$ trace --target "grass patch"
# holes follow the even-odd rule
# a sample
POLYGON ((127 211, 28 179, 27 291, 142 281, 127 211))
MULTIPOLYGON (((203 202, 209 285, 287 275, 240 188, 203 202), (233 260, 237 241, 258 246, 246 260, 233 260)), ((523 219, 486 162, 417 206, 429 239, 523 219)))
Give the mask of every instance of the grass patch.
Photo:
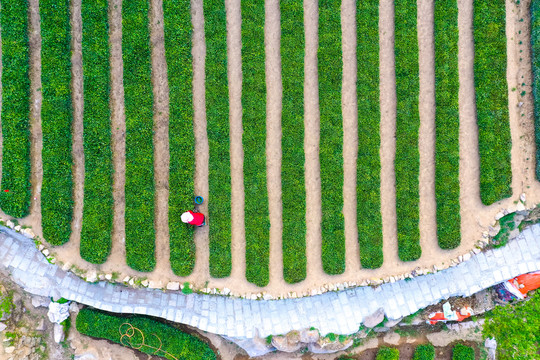
POLYGON ((2 173, 0 197, 0 206, 5 213, 16 218, 25 217, 29 213, 31 193, 30 132, 29 114, 30 104, 29 55, 28 24, 28 0, 13 0, 2 3, 2 8, 0 14, 0 22, 2 29, 2 99, 1 120, 3 142, 2 143, 2 173))
POLYGON ((153 270, 155 266, 154 194, 153 121, 153 98, 151 77, 149 27, 148 20, 148 12, 149 4, 148 0, 123 1, 122 10, 122 31, 123 35, 122 43, 124 70, 124 93, 126 124, 126 181, 125 190, 126 210, 125 214, 126 246, 126 254, 127 264, 135 270, 147 272, 153 270))
POLYGON ((242 89, 244 166, 245 210, 246 258, 246 277, 248 281, 262 287, 268 284, 269 278, 269 217, 266 174, 266 155, 265 151, 266 133, 266 98, 264 33, 265 13, 264 2, 250 2, 242 1, 241 5, 242 21, 242 61, 243 83, 242 89))
POLYGON ((227 69, 227 36, 225 4, 224 0, 208 0, 203 2, 205 21, 206 59, 206 106, 207 128, 209 147, 209 197, 208 202, 209 220, 209 270, 212 277, 222 278, 230 275, 232 266, 231 253, 231 185, 230 162, 229 104, 227 69))
POLYGON ((111 144, 111 128, 109 102, 110 84, 109 76, 110 70, 109 60, 110 56, 108 38, 108 2, 104 0, 82 0, 82 45, 84 88, 84 115, 83 119, 84 131, 83 139, 85 163, 84 201, 81 236, 80 253, 82 258, 92 263, 100 264, 105 262, 110 252, 113 212, 112 179, 113 170, 111 144))
POLYGON ((395 176, 396 180, 396 205, 399 258, 403 261, 412 261, 418 259, 421 255, 419 240, 419 160, 418 135, 420 123, 418 106, 419 88, 419 75, 417 25, 417 5, 416 0, 405 0, 395 6, 395 61, 397 102, 395 176))
POLYGON ((69 0, 41 0, 40 5, 42 50, 41 75, 43 98, 41 113, 43 140, 42 156, 43 178, 41 197, 41 208, 43 236, 51 245, 62 245, 70 240, 73 203, 72 194, 73 183, 72 174, 72 136, 71 131, 72 121, 71 76, 71 46, 69 0))
POLYGON ((194 189, 194 168, 195 156, 194 152, 195 144, 193 129, 192 78, 192 63, 191 46, 192 26, 189 0, 180 1, 165 1, 163 5, 164 17, 165 49, 168 71, 169 95, 169 148, 170 158, 169 181, 169 220, 170 260, 172 269, 175 274, 181 276, 186 276, 192 273, 195 263, 195 245, 193 241, 194 227, 183 223, 181 219, 181 213, 193 207, 194 189))
POLYGON ((76 321, 76 328, 82 334, 98 338, 103 338, 130 348, 136 349, 147 354, 155 355, 169 359, 202 360, 214 360, 216 356, 212 349, 204 342, 198 338, 176 328, 150 318, 141 316, 119 316, 88 308, 84 308, 78 313, 76 321))
POLYGON ((318 59, 319 90, 320 128, 320 164, 322 221, 321 225, 322 235, 322 261, 324 271, 328 274, 342 274, 345 270, 345 247, 343 205, 343 130, 341 106, 342 62, 340 2, 331 0, 320 0, 319 5, 319 36, 318 59))
POLYGON ((413 360, 434 360, 435 358, 435 350, 433 345, 429 343, 417 346, 414 353, 413 360))
POLYGON ((508 93, 506 77, 506 65, 505 0, 497 0, 495 1, 474 1, 474 27, 475 57, 474 70, 478 127, 479 135, 480 174, 480 194, 482 202, 487 205, 512 195, 511 184, 512 176, 510 159, 511 141, 508 108, 508 93))
POLYGON ((436 127, 435 178, 435 192, 437 204, 437 231, 439 246, 443 249, 452 249, 459 246, 461 238, 460 230, 461 220, 460 214, 459 153, 459 107, 458 103, 459 85, 458 62, 458 44, 457 1, 439 1, 435 3, 434 13, 435 43, 435 86, 436 114, 435 123, 436 127))
POLYGON ((540 3, 536 1, 532 1, 530 5, 531 19, 531 39, 532 59, 533 81, 534 109, 535 107, 535 128, 536 150, 536 178, 540 181, 540 103, 539 99, 540 83, 540 3))
POLYGON ((383 263, 382 240, 382 223, 380 205, 380 138, 379 133, 380 125, 379 80, 379 52, 378 13, 379 5, 378 1, 372 0, 368 1, 357 1, 357 46, 358 78, 357 85, 358 107, 358 141, 359 145, 357 167, 357 211, 360 258, 362 267, 371 269, 380 267, 383 263))
POLYGON ((454 346, 452 354, 452 359, 455 360, 474 360, 475 358, 474 349, 471 347, 463 345, 464 344, 459 344, 459 343, 454 346))
POLYGON ((376 356, 376 360, 399 360, 399 350, 394 348, 385 347, 381 347, 378 351, 376 356))
POLYGON ((281 121, 282 135, 282 166, 281 170, 283 214, 283 235, 282 239, 283 255, 283 275, 286 282, 291 283, 298 283, 306 278, 306 223, 305 219, 306 207, 306 200, 304 166, 305 159, 304 154, 304 50, 305 46, 304 37, 303 3, 293 0, 285 0, 280 2, 281 18, 281 43, 282 77, 283 94, 282 99, 282 117, 281 121))

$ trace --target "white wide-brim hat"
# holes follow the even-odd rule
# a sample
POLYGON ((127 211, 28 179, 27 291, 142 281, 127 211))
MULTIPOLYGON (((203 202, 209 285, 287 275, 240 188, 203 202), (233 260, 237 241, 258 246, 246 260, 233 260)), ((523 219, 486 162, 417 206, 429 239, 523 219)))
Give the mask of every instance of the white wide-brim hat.
POLYGON ((194 219, 193 215, 192 214, 188 212, 184 212, 181 216, 181 218, 182 222, 187 223, 188 223, 194 219))

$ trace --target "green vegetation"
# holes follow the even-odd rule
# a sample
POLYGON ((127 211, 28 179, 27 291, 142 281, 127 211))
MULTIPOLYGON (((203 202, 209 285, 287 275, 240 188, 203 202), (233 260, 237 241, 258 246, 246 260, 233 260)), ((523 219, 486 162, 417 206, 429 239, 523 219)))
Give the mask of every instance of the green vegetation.
POLYGON ((243 84, 242 90, 244 166, 245 212, 246 258, 246 277, 248 281, 262 287, 268 284, 269 278, 269 217, 266 175, 266 156, 265 152, 266 130, 266 108, 265 55, 264 35, 265 11, 264 2, 250 2, 242 1, 241 5, 242 19, 242 60, 243 84))
POLYGON ((73 182, 72 175, 72 140, 71 127, 72 123, 71 82, 71 46, 69 0, 42 0, 40 4, 42 51, 42 70, 41 75, 43 98, 41 114, 43 141, 42 157, 43 171, 43 179, 41 195, 41 207, 43 236, 51 245, 60 245, 66 243, 70 239, 73 202, 72 195, 73 182))
POLYGON ((500 231, 493 237, 492 242, 495 248, 501 247, 507 244, 511 232, 516 229, 516 224, 514 220, 515 213, 511 213, 506 215, 499 219, 500 231))
POLYGON ((89 262, 99 264, 104 263, 110 253, 113 211, 112 182, 113 167, 112 162, 109 98, 110 89, 109 76, 110 69, 109 60, 108 27, 108 2, 104 0, 82 0, 82 45, 84 88, 84 146, 85 166, 84 201, 80 249, 81 257, 89 262))
POLYGON ((418 135, 420 122, 418 108, 419 86, 419 73, 417 27, 417 5, 416 0, 405 0, 395 6, 395 61, 397 102, 395 174, 396 180, 396 204, 399 256, 402 261, 412 261, 418 259, 421 255, 419 240, 419 162, 418 135))
POLYGON ((474 8, 475 66, 474 70, 476 94, 477 118, 479 137, 480 175, 480 192, 482 203, 488 205, 511 195, 511 182, 512 178, 510 158, 511 140, 509 123, 506 69, 505 0, 496 0, 494 1, 474 1, 474 8))
POLYGON ((1 119, 3 141, 2 146, 2 173, 0 197, 0 206, 5 213, 16 218, 21 218, 29 214, 31 193, 30 174, 31 170, 30 155, 30 144, 29 115, 30 99, 28 20, 28 0, 3 1, 0 16, 0 22, 2 29, 2 100, 1 119))
POLYGON ((540 327, 540 292, 537 291, 529 300, 504 306, 497 306, 492 311, 487 314, 485 324, 483 328, 483 337, 488 337, 495 338, 497 342, 497 358, 501 360, 521 359, 526 360, 538 359, 538 355, 540 340, 540 333, 538 330, 540 327))
POLYGON ((203 0, 205 23, 206 58, 206 77, 205 81, 206 89, 206 107, 207 129, 209 148, 209 190, 208 209, 210 222, 209 229, 209 267, 211 276, 220 278, 229 276, 232 268, 231 255, 231 185, 230 162, 229 107, 228 81, 227 74, 227 36, 225 4, 225 0, 203 0))
POLYGON ((357 167, 357 207, 358 233, 361 265, 365 268, 378 268, 383 264, 382 241, 382 223, 380 205, 380 138, 379 133, 380 123, 379 80, 378 11, 379 5, 378 1, 371 0, 369 1, 357 1, 357 49, 358 75, 357 86, 358 108, 358 141, 359 145, 357 167))
POLYGON ((13 302, 13 291, 9 291, 6 295, 2 296, 0 303, 0 318, 4 317, 2 316, 4 315, 9 316, 13 310, 15 306, 13 302))
POLYGON ((457 0, 450 1, 437 1, 434 8, 435 48, 435 80, 436 116, 435 123, 436 127, 435 178, 435 192, 437 203, 437 231, 439 244, 442 249, 452 249, 459 246, 461 237, 460 231, 461 219, 460 215, 459 152, 459 112, 458 97, 459 91, 458 56, 458 45, 457 0))
POLYGON ((281 49, 283 94, 282 99, 282 160, 281 177, 282 181, 283 225, 283 277, 289 283, 295 283, 304 280, 306 276, 306 223, 305 219, 306 207, 305 178, 304 171, 304 100, 304 50, 303 3, 293 0, 280 1, 281 15, 281 49))
POLYGON ((377 353, 376 360, 399 360, 399 350, 394 348, 384 347, 380 347, 377 353))
POLYGON ((320 164, 322 221, 321 225, 322 235, 322 258, 323 268, 326 273, 331 275, 344 273, 345 267, 345 247, 343 205, 343 129, 341 108, 342 58, 340 8, 341 2, 332 0, 319 0, 319 37, 318 60, 320 122, 320 164))
POLYGON ((125 192, 126 210, 125 214, 126 244, 126 254, 127 264, 134 269, 140 271, 152 271, 155 266, 155 231, 153 226, 154 218, 154 186, 153 141, 153 98, 151 78, 150 51, 148 16, 149 0, 131 0, 123 1, 122 12, 123 37, 122 43, 124 70, 125 113, 126 119, 126 179, 125 192))
POLYGON ((192 89, 192 71, 191 40, 192 31, 190 7, 190 0, 166 1, 163 4, 164 17, 165 49, 168 71, 169 95, 169 147, 170 159, 169 182, 169 218, 170 260, 172 269, 175 274, 181 276, 187 276, 192 272, 195 264, 195 245, 193 241, 193 226, 185 224, 181 221, 181 214, 192 207, 194 196, 194 147, 192 89))
POLYGON ((532 55, 533 83, 533 90, 535 106, 535 128, 536 150, 536 176, 539 181, 540 179, 540 93, 539 95, 540 87, 540 3, 536 1, 532 1, 530 6, 531 16, 531 41, 532 55))
POLYGON ((168 359, 203 360, 216 359, 216 355, 208 345, 198 338, 173 327, 147 317, 139 316, 128 316, 122 317, 84 307, 79 313, 76 320, 76 328, 82 334, 98 338, 103 338, 130 348, 136 349, 144 353, 163 357, 168 359))
POLYGON ((454 346, 453 351, 452 359, 455 360, 473 360, 475 359, 475 355, 474 350, 472 347, 466 346, 458 343, 454 346))
POLYGON ((414 353, 413 360, 434 360, 435 358, 435 350, 433 345, 429 343, 417 346, 414 353))

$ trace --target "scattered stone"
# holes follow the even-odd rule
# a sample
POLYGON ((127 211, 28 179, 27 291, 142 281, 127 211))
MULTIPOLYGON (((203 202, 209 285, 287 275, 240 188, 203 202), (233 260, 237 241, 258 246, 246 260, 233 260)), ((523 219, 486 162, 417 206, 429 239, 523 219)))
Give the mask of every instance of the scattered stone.
POLYGON ((41 251, 45 248, 43 244, 41 244, 38 246, 38 250, 41 251))
POLYGON ((79 307, 77 303, 75 302, 71 302, 69 306, 69 310, 72 314, 73 313, 77 314, 79 311, 79 307))
POLYGON ((400 335, 394 332, 389 332, 391 333, 386 334, 383 339, 385 343, 393 345, 398 345, 400 341, 400 335))
POLYGON ((130 278, 131 277, 127 276, 122 280, 124 283, 128 283, 130 279, 130 278))
POLYGON ((146 278, 145 280, 141 281, 141 285, 145 287, 148 287, 149 286, 149 282, 146 278))
POLYGON ((102 281, 106 279, 104 274, 99 274, 98 277, 99 280, 102 281))
POLYGON ((134 278, 131 278, 128 283, 130 286, 134 286, 135 283, 134 278))
POLYGON ((43 255, 48 256, 50 253, 51 252, 47 249, 45 249, 42 251, 43 255))
POLYGON ((471 254, 469 253, 467 253, 463 255, 462 258, 463 261, 467 261, 471 258, 471 254))
POLYGON ((305 329, 301 331, 300 332, 300 341, 304 343, 310 343, 319 341, 320 335, 318 330, 311 330, 305 329))
POLYGON ((176 291, 178 291, 180 287, 180 283, 178 282, 169 282, 166 286, 167 290, 176 291))
POLYGON ((50 303, 50 300, 47 298, 45 298, 37 296, 32 296, 31 301, 32 305, 34 308, 43 307, 48 307, 50 303))
POLYGON ((376 312, 366 317, 363 322, 365 327, 372 328, 379 324, 383 321, 385 317, 384 310, 383 308, 379 308, 376 312))
POLYGON ((225 295, 229 295, 231 292, 232 291, 228 288, 224 288, 223 290, 223 294, 225 295))
POLYGON ((251 298, 250 296, 251 300, 257 300, 257 295, 255 294, 251 294, 251 298))
POLYGON ((63 326, 55 322, 53 331, 54 337, 54 341, 57 343, 59 343, 64 340, 65 336, 63 326))
POLYGON ((20 225, 16 225, 14 228, 14 230, 20 232, 22 228, 20 225))
POLYGON ((112 279, 112 274, 106 274, 105 277, 106 280, 111 281, 112 279))
POLYGON ((45 331, 46 329, 46 327, 44 319, 42 317, 39 322, 36 328, 36 331, 45 331))
POLYGON ((6 222, 6 226, 12 229, 13 229, 15 225, 14 224, 11 220, 9 220, 6 222))
POLYGON ((394 320, 390 320, 390 319, 385 322, 385 326, 389 328, 391 328, 395 326, 401 322, 403 318, 401 317, 399 318, 394 320))
POLYGON ((87 282, 96 282, 98 280, 97 275, 98 274, 94 271, 92 271, 87 274, 86 279, 87 282))
POLYGON ((70 270, 71 266, 72 266, 71 263, 68 262, 62 265, 62 270, 66 271, 70 270))
POLYGON ((70 314, 69 313, 69 304, 67 303, 62 304, 55 302, 51 302, 49 305, 49 310, 47 314, 49 320, 53 323, 59 324, 68 318, 70 314))
POLYGON ((15 350, 15 346, 10 346, 5 348, 4 347, 4 352, 7 354, 12 354, 15 350))
POLYGON ((7 325, 1 322, 0 323, 0 332, 4 331, 7 327, 7 325))
POLYGON ((271 300, 273 299, 272 295, 268 294, 264 294, 263 297, 264 300, 271 300))
POLYGON ((518 202, 516 205, 516 210, 518 211, 522 211, 526 210, 526 209, 525 205, 521 202, 518 202))
POLYGON ((527 202, 526 201, 526 194, 524 193, 523 192, 520 196, 520 201, 523 203, 527 202))

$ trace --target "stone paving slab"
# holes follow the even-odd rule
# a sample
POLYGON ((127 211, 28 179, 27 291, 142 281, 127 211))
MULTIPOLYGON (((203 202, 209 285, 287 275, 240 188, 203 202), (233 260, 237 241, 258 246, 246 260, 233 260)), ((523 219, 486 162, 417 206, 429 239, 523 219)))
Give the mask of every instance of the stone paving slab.
POLYGON ((386 284, 376 287, 362 287, 297 299, 277 300, 251 300, 212 295, 193 294, 187 295, 180 292, 165 292, 159 289, 135 289, 103 282, 88 283, 48 262, 30 239, 5 227, 0 227, 0 266, 8 268, 14 281, 30 293, 47 297, 58 296, 107 311, 122 313, 132 313, 159 317, 197 327, 202 330, 230 337, 251 338, 257 334, 261 337, 280 334, 313 326, 323 334, 329 333, 348 334, 357 331, 365 317, 382 308, 388 318, 395 319, 412 314, 422 308, 453 296, 467 296, 523 273, 540 270, 540 224, 525 229, 517 238, 504 247, 481 253, 458 265, 436 273, 386 284))

